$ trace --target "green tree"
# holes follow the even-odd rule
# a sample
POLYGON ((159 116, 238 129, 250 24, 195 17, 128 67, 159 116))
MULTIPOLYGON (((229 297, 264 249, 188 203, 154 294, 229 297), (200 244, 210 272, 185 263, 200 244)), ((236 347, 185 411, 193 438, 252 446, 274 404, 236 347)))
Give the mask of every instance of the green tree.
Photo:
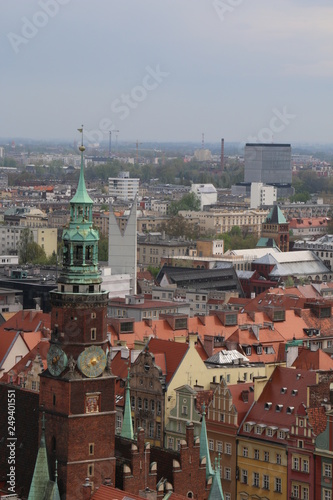
POLYGON ((29 255, 28 251, 29 249, 29 245, 34 242, 33 238, 33 234, 29 227, 26 228, 22 230, 19 245, 19 263, 22 264, 26 264, 28 261, 29 255))
POLYGON ((180 210, 187 210, 200 211, 200 200, 196 195, 195 193, 191 192, 186 194, 178 201, 173 202, 170 204, 169 211, 170 215, 177 215, 180 210))
POLYGON ((104 236, 101 233, 100 238, 98 245, 98 260, 101 261, 105 262, 108 261, 108 244, 109 242, 108 237, 104 236))
POLYGON ((148 265, 147 270, 154 276, 152 277, 156 278, 160 270, 160 268, 159 267, 149 266, 148 265))
POLYGON ((26 228, 21 232, 21 236, 19 246, 19 264, 25 264, 29 263, 34 264, 43 264, 47 263, 47 258, 44 249, 33 240, 33 234, 30 228, 26 228))

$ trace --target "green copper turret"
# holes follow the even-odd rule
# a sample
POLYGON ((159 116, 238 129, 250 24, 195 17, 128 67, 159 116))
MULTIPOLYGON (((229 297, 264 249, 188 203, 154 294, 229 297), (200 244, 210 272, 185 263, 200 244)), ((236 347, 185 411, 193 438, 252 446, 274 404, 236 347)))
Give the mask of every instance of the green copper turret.
MULTIPOLYGON (((70 203, 70 220, 69 225, 63 230, 63 270, 58 281, 59 284, 78 285, 99 285, 102 281, 98 267, 98 246, 99 236, 98 231, 93 228, 92 210, 93 202, 88 193, 86 187, 84 175, 84 164, 83 153, 85 149, 82 139, 82 143, 79 149, 81 153, 81 164, 79 181, 76 192, 70 203)), ((83 128, 78 130, 82 132, 83 128)))

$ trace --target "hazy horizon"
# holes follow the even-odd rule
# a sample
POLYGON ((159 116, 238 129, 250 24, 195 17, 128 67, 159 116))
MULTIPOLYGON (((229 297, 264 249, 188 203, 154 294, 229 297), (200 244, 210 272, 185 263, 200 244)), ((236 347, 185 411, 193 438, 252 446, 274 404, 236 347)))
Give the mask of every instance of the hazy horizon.
POLYGON ((85 0, 4 0, 3 14, 0 19, 3 41, 1 45, 2 81, 0 136, 9 139, 72 141, 78 137, 77 128, 84 123, 86 143, 107 141, 109 130, 119 130, 118 142, 188 142, 201 144, 201 134, 205 134, 205 144, 217 144, 222 136, 228 143, 262 142, 328 145, 332 143, 332 123, 333 29, 331 21, 333 10, 330 0, 318 0, 315 5, 309 0, 254 0, 250 3, 243 0, 169 1, 102 0, 96 4, 85 0))

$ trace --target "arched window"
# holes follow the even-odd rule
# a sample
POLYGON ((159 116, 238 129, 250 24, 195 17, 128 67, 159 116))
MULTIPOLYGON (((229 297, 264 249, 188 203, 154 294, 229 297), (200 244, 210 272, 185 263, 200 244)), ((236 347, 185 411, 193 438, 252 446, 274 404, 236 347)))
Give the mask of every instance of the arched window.
POLYGON ((189 491, 187 494, 187 498, 194 498, 193 493, 194 492, 189 491))

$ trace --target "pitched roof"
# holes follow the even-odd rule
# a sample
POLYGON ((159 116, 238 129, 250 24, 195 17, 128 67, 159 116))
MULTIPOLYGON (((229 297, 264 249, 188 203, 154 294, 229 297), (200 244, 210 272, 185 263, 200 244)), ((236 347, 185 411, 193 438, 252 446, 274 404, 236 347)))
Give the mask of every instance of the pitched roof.
POLYGON ((91 500, 143 500, 140 496, 120 490, 111 486, 101 485, 96 492, 92 496, 91 500))
POLYGON ((268 223, 275 223, 280 224, 287 223, 287 222, 282 212, 278 206, 279 205, 274 205, 267 216, 265 222, 268 223))
POLYGON ((251 406, 254 400, 254 396, 253 383, 242 383, 238 384, 227 385, 231 394, 232 398, 232 402, 236 409, 238 414, 238 424, 240 424, 251 406))
POLYGON ((10 331, 8 332, 1 332, 0 339, 0 369, 3 364, 7 358, 10 352, 17 340, 20 335, 20 333, 15 331, 10 331))
POLYGON ((43 328, 50 329, 51 325, 51 315, 48 313, 43 313, 42 311, 30 310, 23 310, 18 312, 14 315, 7 321, 1 325, 0 330, 0 335, 2 330, 11 330, 27 332, 37 331, 43 328))
MULTIPOLYGON (((302 404, 307 404, 307 387, 316 384, 316 373, 313 371, 301 370, 277 366, 270 378, 267 382, 259 398, 255 403, 247 415, 245 423, 250 421, 263 426, 272 426, 279 428, 290 429, 295 420, 295 415, 294 411, 302 404)), ((276 439, 276 437, 266 436, 264 432, 259 438, 269 440, 276 439)), ((242 426, 241 435, 245 431, 242 426)))
POLYGON ((313 351, 309 349, 301 349, 298 356, 294 362, 292 366, 298 369, 311 370, 322 370, 326 371, 333 370, 333 360, 328 354, 324 352, 320 349, 313 351))
MULTIPOLYGON (((31 371, 31 364, 38 356, 40 363, 41 367, 41 371, 46 368, 46 359, 47 353, 49 349, 49 343, 48 339, 43 339, 30 351, 17 363, 10 369, 10 373, 12 377, 12 383, 18 386, 18 376, 27 372, 31 371)), ((8 381, 9 375, 8 377, 9 372, 5 372, 2 377, 4 381, 8 381)), ((7 332, 10 333, 16 333, 14 332, 7 332)))
POLYGON ((188 344, 183 343, 166 341, 152 338, 149 342, 148 345, 149 352, 156 354, 164 354, 166 362, 166 383, 168 384, 171 380, 174 374, 177 370, 189 347, 188 344))

